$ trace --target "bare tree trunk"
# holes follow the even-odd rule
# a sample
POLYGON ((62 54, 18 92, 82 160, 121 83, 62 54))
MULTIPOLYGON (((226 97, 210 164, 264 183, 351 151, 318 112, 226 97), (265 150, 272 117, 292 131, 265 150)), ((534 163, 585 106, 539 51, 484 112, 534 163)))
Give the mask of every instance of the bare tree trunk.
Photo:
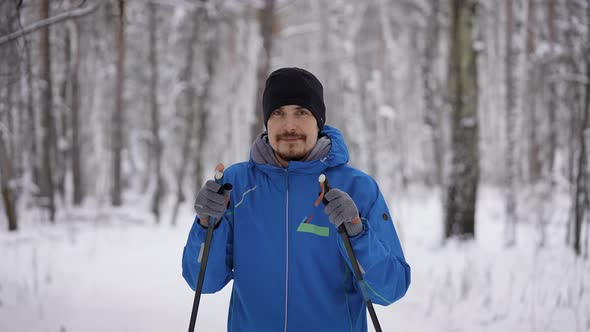
POLYGON ((546 76, 542 66, 539 68, 529 68, 529 77, 527 87, 527 92, 526 96, 527 100, 527 106, 526 106, 528 117, 527 126, 529 127, 528 134, 528 167, 529 175, 528 180, 533 184, 541 180, 542 170, 541 146, 539 128, 541 124, 541 119, 538 113, 539 113, 540 108, 538 108, 536 102, 538 99, 534 92, 537 91, 541 88, 540 84, 542 77, 546 76))
POLYGON ((195 98, 195 85, 193 81, 194 48, 198 41, 199 37, 200 24, 203 18, 203 8, 197 8, 193 19, 190 23, 192 24, 192 30, 191 35, 187 43, 187 50, 185 58, 185 65, 181 73, 181 81, 185 87, 183 94, 184 98, 184 102, 180 113, 185 117, 184 122, 185 126, 182 138, 182 146, 181 150, 182 160, 178 166, 175 173, 176 177, 176 201, 172 211, 171 224, 176 225, 178 211, 181 203, 185 201, 185 196, 183 190, 183 184, 189 157, 190 156, 191 138, 193 133, 195 114, 194 106, 195 98))
POLYGON ((62 201, 66 201, 65 192, 65 180, 67 172, 69 151, 71 143, 68 134, 68 128, 71 122, 68 122, 68 112, 71 107, 72 101, 71 85, 72 67, 72 51, 71 38, 69 29, 66 29, 64 36, 64 48, 63 46, 65 69, 65 74, 61 85, 60 92, 61 104, 66 106, 64 107, 60 107, 56 110, 57 116, 60 120, 58 128, 59 138, 58 140, 62 143, 58 145, 58 152, 56 156, 57 161, 56 174, 56 186, 62 200, 62 201), (66 147, 62 144, 66 142, 66 147))
POLYGON ((157 38, 157 5, 151 1, 148 5, 149 13, 149 60, 151 72, 150 83, 150 96, 152 144, 151 143, 153 168, 155 179, 155 188, 152 199, 151 210, 155 217, 157 224, 160 220, 160 203, 162 198, 163 192, 162 165, 162 144, 160 136, 160 126, 158 96, 158 80, 159 82, 158 67, 157 38))
MULTIPOLYGON (((555 153, 557 146, 557 132, 558 128, 556 121, 557 101, 557 87, 554 79, 549 79, 548 81, 549 89, 548 104, 549 142, 548 153, 547 157, 549 173, 553 179, 553 176, 555 153)), ((556 22, 556 0, 548 0, 547 6, 548 6, 547 22, 548 26, 550 43, 552 51, 552 56, 554 56, 556 52, 555 50, 557 41, 557 32, 555 24, 556 22)), ((556 72, 555 65, 555 61, 551 61, 550 68, 550 73, 556 72)))
MULTIPOLYGON (((555 72, 555 62, 553 59, 541 65, 539 79, 531 82, 542 91, 547 92, 540 95, 540 102, 548 108, 542 109, 543 113, 539 112, 540 121, 539 125, 547 125, 547 131, 538 135, 540 139, 537 143, 537 148, 543 151, 538 154, 539 180, 541 190, 537 208, 539 212, 538 221, 539 240, 537 244, 539 248, 545 247, 547 239, 547 227, 551 221, 550 213, 551 207, 548 203, 552 198, 555 191, 555 179, 553 167, 554 161, 555 151, 557 147, 557 124, 555 119, 555 115, 557 106, 556 101, 557 96, 555 80, 552 76, 555 72), (548 120, 543 120, 545 114, 548 120)), ((555 15, 555 0, 548 0, 546 19, 548 23, 550 50, 551 57, 554 57, 555 53, 556 33, 554 25, 555 15)))
POLYGON ((113 129, 112 140, 112 163, 113 185, 111 195, 111 202, 113 206, 118 206, 122 205, 122 186, 121 181, 122 153, 124 142, 123 134, 125 117, 124 112, 124 79, 126 47, 125 34, 125 0, 119 0, 119 19, 117 25, 116 35, 117 51, 117 74, 115 88, 115 106, 112 117, 112 125, 113 129))
MULTIPOLYGON (((579 137, 581 129, 584 125, 582 118, 584 111, 583 98, 581 84, 575 81, 565 81, 567 87, 565 100, 566 104, 569 127, 567 131, 567 168, 568 172, 567 177, 571 189, 572 205, 571 213, 568 220, 568 225, 566 235, 566 243, 575 248, 576 226, 577 216, 580 212, 575 210, 579 207, 577 187, 578 180, 576 167, 579 167, 580 157, 576 153, 580 153, 579 137)), ((579 57, 576 56, 576 49, 583 40, 580 29, 574 26, 574 22, 580 20, 580 2, 574 1, 568 1, 562 4, 565 8, 567 16, 579 20, 568 20, 568 26, 565 33, 566 51, 567 56, 565 58, 567 69, 570 73, 576 73, 581 74, 584 70, 579 57)))
MULTIPOLYGON (((205 80, 202 85, 203 89, 200 94, 198 104, 199 124, 197 148, 195 150, 195 158, 198 162, 195 166, 195 172, 194 177, 196 181, 196 188, 200 188, 203 185, 202 180, 204 177, 203 165, 204 145, 208 136, 209 136, 207 123, 210 110, 209 109, 211 96, 210 95, 211 86, 215 75, 215 62, 218 56, 218 40, 211 35, 213 34, 208 34, 205 44, 206 52, 206 66, 205 80)), ((208 29, 211 29, 212 18, 208 16, 205 21, 208 29)))
POLYGON ((5 57, 0 66, 0 82, 2 86, 0 89, 0 130, 4 136, 4 143, 7 153, 11 154, 10 163, 11 177, 8 181, 13 180, 18 162, 17 160, 18 152, 16 144, 16 139, 18 139, 18 132, 15 121, 13 99, 12 95, 16 81, 16 73, 12 68, 18 60, 16 49, 16 45, 9 45, 10 49, 0 54, 0 57, 5 57))
POLYGON ((263 47, 261 51, 262 55, 259 59, 257 70, 257 88, 254 114, 255 112, 255 120, 251 128, 251 141, 253 142, 257 135, 262 131, 264 127, 262 109, 262 97, 265 86, 265 82, 270 70, 270 63, 272 51, 273 41, 275 17, 274 9, 275 5, 275 0, 265 0, 265 4, 258 14, 260 31, 263 41, 263 47))
MULTIPOLYGON (((381 152, 385 149, 391 151, 394 157, 390 164, 384 167, 384 178, 388 179, 390 188, 405 188, 406 181, 408 174, 406 163, 407 157, 406 140, 401 128, 404 124, 399 120, 398 111, 393 111, 392 116, 380 116, 380 122, 378 128, 381 134, 378 142, 381 143, 381 152), (390 133, 395 131, 396 135, 390 135, 390 133)), ((390 59, 395 56, 399 47, 395 29, 392 23, 392 18, 389 16, 391 3, 384 0, 378 0, 379 13, 380 39, 380 54, 378 62, 380 63, 381 71, 383 76, 382 83, 382 90, 384 91, 383 104, 392 107, 398 103, 395 96, 395 91, 402 88, 396 84, 395 62, 390 59)), ((331 39, 329 35, 331 23, 324 23, 328 38, 324 43, 330 43, 331 39)), ((339 70, 329 62, 327 65, 328 72, 339 70)), ((334 99, 338 93, 330 92, 329 84, 326 89, 328 97, 331 93, 334 99)), ((328 10, 319 13, 325 16, 328 10)))
POLYGON ((438 17, 440 10, 440 0, 432 0, 430 3, 430 11, 426 19, 427 23, 425 45, 422 64, 422 74, 424 94, 424 109, 425 123, 430 129, 432 153, 435 166, 434 182, 438 185, 442 185, 443 175, 443 150, 444 152, 442 132, 441 128, 442 124, 441 114, 442 110, 437 108, 435 86, 436 82, 434 73, 435 61, 438 55, 437 49, 438 49, 440 22, 438 17))
POLYGON ((452 0, 452 20, 450 60, 450 87, 453 100, 452 131, 452 160, 450 182, 447 188, 445 219, 445 237, 457 236, 463 239, 475 238, 475 218, 477 191, 479 176, 478 129, 477 107, 478 101, 476 54, 473 44, 473 28, 476 3, 470 0, 452 0))
MULTIPOLYGON (((579 151, 577 163, 577 169, 574 198, 574 237, 573 246, 574 250, 577 255, 581 255, 581 240, 582 224, 584 220, 587 206, 586 201, 588 198, 584 196, 587 194, 587 151, 585 133, 589 127, 588 123, 590 98, 590 83, 586 83, 586 94, 584 110, 582 121, 582 126, 578 133, 578 139, 579 151)), ((588 77, 590 80, 590 61, 589 63, 588 77)))
MULTIPOLYGON (((51 62, 49 32, 49 27, 41 28, 40 37, 40 77, 42 81, 41 92, 42 126, 41 125, 43 147, 42 152, 42 161, 41 178, 42 186, 41 195, 44 200, 44 205, 49 211, 50 222, 55 222, 55 210, 54 191, 55 193, 53 174, 53 158, 56 153, 56 148, 54 144, 56 137, 54 120, 52 102, 52 91, 51 62)), ((40 13, 40 18, 45 19, 49 17, 49 0, 41 0, 40 13)))
POLYGON ((577 165, 577 170, 575 186, 574 207, 574 239, 573 246, 574 250, 577 255, 581 255, 581 240, 582 224, 585 218, 587 211, 589 197, 586 196, 588 192, 588 170, 586 136, 590 136, 590 126, 589 122, 590 116, 590 54, 587 53, 590 51, 590 5, 586 4, 587 20, 586 43, 585 47, 586 51, 585 58, 586 73, 585 92, 585 98, 583 110, 581 126, 578 132, 578 139, 579 151, 577 165))
POLYGON ((8 231, 16 231, 18 228, 18 222, 16 213, 15 198, 13 194, 12 189, 10 186, 10 181, 12 178, 12 167, 4 139, 4 135, 0 130, 0 184, 3 204, 8 222, 8 231))
MULTIPOLYGON (((15 140, 19 140, 22 136, 14 126, 15 122, 13 119, 13 110, 19 111, 13 107, 13 97, 14 85, 19 83, 19 79, 18 54, 16 42, 12 42, 0 47, 0 195, 3 197, 0 206, 3 206, 4 213, 8 221, 8 231, 16 231, 18 228, 18 224, 16 212, 16 196, 14 182, 15 173, 14 171, 15 167, 22 157, 20 155, 15 140)), ((0 5, 0 34, 3 34, 10 30, 14 29, 16 25, 16 19, 18 14, 16 4, 11 2, 2 2, 0 5)))
MULTIPOLYGON (((32 175, 32 180, 35 185, 39 187, 41 184, 41 159, 38 153, 37 130, 37 125, 36 114, 34 105, 33 86, 33 75, 31 53, 31 46, 28 37, 24 37, 24 54, 25 60, 23 64, 24 77, 26 86, 26 110, 28 118, 27 133, 27 139, 25 143, 26 146, 25 151, 29 150, 29 159, 32 175)), ((35 188, 35 193, 39 194, 38 189, 40 188, 35 188)))
MULTIPOLYGON (((338 115, 330 116, 330 123, 341 130, 343 135, 347 140, 349 151, 352 157, 349 163, 360 168, 367 168, 369 164, 369 154, 367 148, 369 139, 366 127, 366 116, 359 111, 362 107, 361 91, 362 90, 357 67, 354 59, 358 56, 356 48, 350 47, 358 36, 369 6, 367 2, 360 1, 349 3, 342 1, 327 1, 324 10, 330 14, 330 20, 326 20, 326 48, 338 56, 337 61, 331 61, 325 65, 326 72, 332 72, 332 80, 324 88, 324 93, 327 104, 331 105, 331 109, 339 109, 338 115)), ((397 170, 404 174, 405 165, 401 164, 397 170)), ((406 146, 405 142, 400 144, 401 154, 406 146)))
POLYGON ((80 24, 79 19, 74 19, 71 25, 71 29, 73 37, 73 62, 70 74, 71 90, 71 127, 72 131, 71 144, 71 152, 73 195, 73 201, 74 205, 79 205, 83 202, 85 194, 83 180, 81 157, 80 123, 79 119, 80 107, 80 88, 79 69, 81 61, 81 53, 80 24))
POLYGON ((506 163, 506 190, 505 213, 506 217, 505 236, 505 241, 507 246, 511 246, 515 244, 516 238, 516 182, 518 178, 516 160, 516 139, 517 106, 517 77, 515 77, 516 65, 518 55, 515 51, 515 47, 513 38, 515 17, 513 0, 506 0, 506 61, 505 68, 506 90, 506 134, 507 140, 506 163))
POLYGON ((539 115, 539 108, 536 103, 538 99, 536 92, 542 89, 541 83, 545 75, 544 65, 537 65, 531 59, 535 52, 536 44, 536 37, 535 33, 536 23, 535 5, 533 0, 527 0, 527 23, 525 24, 526 38, 526 91, 525 96, 526 104, 524 108, 528 115, 529 119, 527 123, 529 128, 528 133, 529 147, 528 145, 529 175, 528 180, 532 183, 537 183, 541 178, 542 167, 541 148, 541 143, 539 137, 539 129, 541 122, 539 115))

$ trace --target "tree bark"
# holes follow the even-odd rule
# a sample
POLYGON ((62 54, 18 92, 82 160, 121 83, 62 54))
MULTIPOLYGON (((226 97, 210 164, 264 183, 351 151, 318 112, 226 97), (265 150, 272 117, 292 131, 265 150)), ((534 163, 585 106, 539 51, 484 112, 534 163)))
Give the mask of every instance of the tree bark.
MULTIPOLYGON (((49 27, 47 26, 41 29, 40 38, 40 77, 42 81, 41 90, 41 99, 42 121, 41 131, 43 148, 42 147, 41 192, 41 196, 44 200, 43 205, 49 210, 49 218, 51 222, 55 222, 55 207, 54 194, 55 190, 54 186, 53 169, 53 159, 57 150, 54 144, 56 137, 52 103, 52 88, 51 65, 50 40, 49 27)), ((49 15, 49 0, 41 0, 40 13, 41 19, 46 19, 49 15)))
MULTIPOLYGON (((585 215, 587 211, 589 197, 586 196, 588 192, 588 170, 586 136, 590 136, 590 126, 589 122, 590 116, 590 56, 587 52, 585 55, 586 78, 585 89, 585 95, 581 125, 578 134, 578 140, 579 150, 577 164, 577 170, 575 186, 574 207, 574 239, 573 246, 574 250, 577 255, 581 255, 581 240, 582 224, 585 219, 585 215)), ((587 30, 586 33, 586 50, 590 50, 590 30, 587 30)), ((587 6, 587 28, 590 29, 590 6, 587 6)))
MULTIPOLYGON (((548 165, 548 172, 553 177, 555 153, 557 146, 557 137, 558 127, 556 122, 557 102, 557 87, 554 79, 548 79, 548 85, 549 93, 547 102, 548 110, 549 134, 549 142, 547 159, 548 165)), ((547 11, 548 9, 547 17, 548 17, 547 21, 549 33, 549 38, 552 51, 552 56, 555 56, 556 51, 555 51, 557 40, 556 17, 556 0, 548 0, 547 5, 547 11)), ((550 65, 550 73, 556 73, 556 61, 551 61, 550 65)))
POLYGON ((63 52, 65 68, 64 75, 60 90, 60 94, 61 104, 66 106, 56 108, 57 117, 59 120, 58 133, 59 137, 58 140, 63 143, 58 145, 58 152, 56 156, 57 161, 56 174, 56 187, 62 201, 66 201, 65 192, 65 182, 67 171, 69 165, 68 160, 69 151, 71 144, 68 134, 68 128, 71 122, 68 119, 72 101, 71 85, 72 57, 71 32, 66 28, 64 35, 64 41, 63 52), (66 142, 64 147, 64 142, 66 142))
POLYGON ((438 55, 438 50, 440 22, 438 18, 440 10, 440 0, 432 0, 430 3, 430 11, 425 19, 427 20, 426 35, 422 65, 422 76, 424 107, 425 123, 430 129, 432 156, 435 165, 434 176, 434 182, 438 185, 442 185, 443 175, 443 153, 444 149, 443 144, 441 114, 442 110, 437 108, 435 86, 436 83, 434 71, 436 59, 438 55))
POLYGON ((72 130, 71 135, 71 150, 70 152, 72 172, 73 200, 73 205, 80 205, 83 201, 85 195, 83 177, 83 172, 81 158, 80 122, 80 88, 79 69, 81 61, 81 53, 80 24, 79 19, 74 19, 71 27, 73 44, 73 61, 70 74, 71 90, 71 123, 70 125, 72 130))
POLYGON ((149 90, 150 90, 151 137, 152 141, 151 147, 152 151, 153 170, 155 179, 155 188, 152 199, 151 206, 151 210, 155 217, 156 222, 159 223, 160 219, 160 205, 163 194, 162 163, 162 144, 160 136, 160 126, 158 96, 158 83, 159 79, 158 68, 157 33, 158 28, 157 23, 157 5, 151 1, 148 5, 149 13, 149 61, 151 73, 149 90))
POLYGON ((257 87, 254 113, 255 115, 255 120, 251 128, 251 141, 253 142, 257 136, 264 128, 262 108, 262 98, 266 79, 270 72, 270 64, 273 42, 273 31, 275 19, 274 6, 275 8, 275 0, 265 0, 264 6, 258 13, 260 32, 263 42, 261 53, 262 53, 257 67, 257 87))
POLYGON ((8 231, 16 231, 18 228, 18 223, 16 211, 15 200, 12 189, 10 185, 10 181, 12 178, 12 167, 4 139, 4 134, 0 131, 0 184, 3 204, 8 222, 8 231))
POLYGON ((24 37, 24 60, 23 76, 25 80, 26 87, 26 111, 28 119, 26 128, 27 132, 27 138, 25 141, 26 148, 24 150, 29 152, 28 159, 31 170, 33 183, 39 188, 41 187, 41 158, 38 153, 37 118, 34 102, 33 88, 33 75, 31 51, 31 46, 28 38, 24 37))
MULTIPOLYGON (((566 243, 575 249, 576 233, 576 224, 579 211, 576 211, 580 203, 577 189, 578 177, 578 169, 581 156, 577 155, 581 150, 579 135, 584 125, 583 117, 584 109, 584 87, 578 82, 574 80, 566 80, 565 85, 567 88, 565 92, 565 105, 568 112, 564 114, 568 117, 567 140, 567 179, 571 187, 572 209, 568 224, 566 235, 566 243)), ((568 1, 563 4, 567 17, 571 17, 573 20, 568 20, 564 35, 565 39, 566 50, 565 63, 569 72, 580 74, 585 70, 583 61, 577 53, 576 50, 581 43, 586 43, 582 36, 582 32, 576 27, 574 22, 581 22, 580 11, 580 6, 581 2, 575 1, 568 1)))
MULTIPOLYGON (((359 56, 357 48, 351 46, 358 37, 366 11, 369 6, 368 2, 357 1, 348 4, 344 1, 331 1, 326 3, 325 10, 330 16, 330 20, 326 20, 326 36, 325 47, 338 56, 337 61, 331 61, 325 64, 324 68, 328 73, 332 73, 330 83, 324 86, 324 94, 327 105, 331 105, 330 109, 338 111, 338 116, 327 116, 331 124, 340 129, 347 142, 349 152, 352 157, 350 162, 353 166, 361 168, 368 168, 369 153, 367 148, 369 140, 366 128, 367 119, 365 114, 361 112, 362 106, 361 93, 362 89, 355 58, 359 56)), ((405 166, 403 158, 399 158, 401 165, 396 165, 398 173, 405 175, 405 166)), ((400 155, 404 155, 406 145, 404 141, 400 145, 400 155)), ((403 140, 403 134, 399 134, 399 141, 403 140)))
POLYGON ((478 99, 476 53, 473 45, 472 32, 474 19, 475 3, 470 0, 452 0, 452 22, 450 60, 450 82, 451 94, 453 101, 452 128, 452 160, 450 182, 447 188, 445 219, 445 238, 456 236, 462 239, 475 238, 475 218, 477 191, 479 176, 478 136, 477 103, 478 99))
MULTIPOLYGON (((206 69, 205 80, 202 85, 203 89, 199 96, 198 105, 199 123, 197 148, 195 150, 197 163, 196 163, 194 176, 196 181, 196 188, 201 188, 204 175, 203 165, 204 145, 208 136, 209 136, 207 124, 210 110, 211 88, 215 74, 215 61, 217 60, 218 52, 218 40, 214 38, 209 34, 205 42, 206 69)), ((205 21, 209 29, 213 26, 211 18, 207 17, 205 21)))
POLYGON ((116 30, 117 56, 117 61, 116 65, 117 69, 115 89, 115 105, 112 117, 112 126, 113 130, 112 139, 112 166, 113 182, 111 196, 111 202, 113 206, 118 206, 122 205, 122 183, 121 185, 122 152, 124 144, 124 138, 123 134, 125 117, 124 112, 124 92, 126 44, 125 35, 125 0, 119 0, 119 18, 116 30))
MULTIPOLYGON (((586 87, 584 107, 584 111, 582 119, 582 126, 579 131, 578 136, 579 153, 578 154, 577 167, 574 198, 574 237, 573 246, 574 250, 577 255, 581 255, 581 240, 582 224, 585 218, 587 204, 586 203, 587 198, 586 195, 588 191, 587 188, 588 183, 587 178, 587 150, 585 133, 589 130, 588 120, 589 118, 590 83, 586 83, 586 87)), ((590 80, 590 63, 589 63, 587 76, 590 80)))
POLYGON ((535 32, 536 26, 536 15, 535 4, 533 0, 527 0, 527 21, 524 27, 526 34, 526 76, 525 80, 526 84, 526 96, 525 94, 526 103, 525 108, 529 118, 527 124, 529 128, 528 133, 528 138, 529 142, 528 147, 529 182, 535 184, 541 180, 542 166, 540 131, 541 119, 539 115, 540 108, 537 104, 538 97, 536 92, 542 90, 542 83, 546 75, 545 65, 536 63, 532 60, 536 49, 536 36, 535 32))
POLYGON ((197 43, 199 38, 200 24, 204 17, 203 8, 197 8, 194 15, 194 19, 190 22, 192 25, 191 35, 187 43, 185 59, 185 65, 181 73, 181 81, 186 88, 183 92, 184 100, 182 104, 181 114, 184 115, 184 121, 185 127, 182 135, 181 150, 182 159, 175 172, 176 178, 176 201, 173 208, 171 218, 171 224, 176 225, 177 214, 181 203, 185 201, 185 196, 183 190, 183 184, 189 157, 190 156, 191 138, 193 133, 195 114, 194 106, 195 98, 195 85, 193 81, 194 47, 197 43))
MULTIPOLYGON (((14 171, 22 161, 22 145, 18 143, 22 136, 20 132, 21 124, 19 113, 16 113, 18 120, 14 120, 13 116, 19 109, 14 107, 13 102, 13 96, 14 86, 19 83, 18 51, 16 43, 14 42, 0 48, 0 193, 2 200, 0 204, 8 222, 8 231, 16 231, 18 228, 18 222, 16 212, 16 206, 17 194, 15 188, 15 177, 19 175, 14 171)), ((18 10, 15 4, 11 2, 2 2, 0 5, 0 33, 3 33, 5 29, 11 29, 16 26, 17 20, 18 10)))
POLYGON ((518 55, 515 51, 514 38, 513 39, 515 17, 513 0, 506 0, 506 59, 505 67, 506 93, 506 135, 507 139, 506 154, 506 177, 505 188, 506 192, 505 205, 505 214, 506 218, 505 233, 505 243, 508 247, 514 245, 516 240, 516 183, 517 179, 516 150, 516 143, 517 101, 517 77, 515 77, 516 65, 516 59, 518 55))

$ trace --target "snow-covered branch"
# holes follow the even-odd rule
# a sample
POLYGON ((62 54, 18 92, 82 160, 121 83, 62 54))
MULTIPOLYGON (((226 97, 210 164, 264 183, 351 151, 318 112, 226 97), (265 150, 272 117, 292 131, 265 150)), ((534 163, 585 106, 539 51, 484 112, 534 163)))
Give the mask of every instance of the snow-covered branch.
POLYGON ((40 29, 63 21, 75 18, 82 17, 91 13, 95 11, 102 3, 102 1, 87 6, 86 8, 80 8, 76 9, 60 14, 54 16, 34 23, 22 29, 1 37, 0 38, 0 45, 2 45, 9 42, 40 29))

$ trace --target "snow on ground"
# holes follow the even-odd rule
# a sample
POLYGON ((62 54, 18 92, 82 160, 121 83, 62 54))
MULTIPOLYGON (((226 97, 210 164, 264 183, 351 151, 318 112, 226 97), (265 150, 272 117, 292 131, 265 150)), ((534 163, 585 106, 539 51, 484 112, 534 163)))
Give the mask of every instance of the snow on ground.
MULTIPOLYGON (((177 227, 170 227, 168 222, 155 226, 151 216, 141 208, 128 206, 121 209, 95 209, 88 207, 63 214, 57 225, 48 225, 32 212, 25 213, 19 233, 9 233, 4 229, 0 230, 0 332, 124 332, 128 331, 151 332, 187 330, 194 293, 186 285, 181 275, 181 253, 193 218, 188 205, 183 208, 177 227)), ((547 242, 544 248, 537 249, 537 228, 533 222, 519 226, 517 246, 506 250, 502 244, 503 208, 500 193, 490 188, 480 190, 478 210, 477 240, 467 243, 451 242, 441 247, 441 209, 438 192, 430 190, 413 190, 402 197, 392 199, 391 207, 408 261, 412 267, 412 283, 406 297, 388 307, 375 306, 384 331, 447 331, 451 332, 494 331, 590 331, 590 265, 588 259, 577 258, 563 244, 565 227, 556 221, 547 227, 547 242)), ((196 331, 225 331, 231 284, 216 294, 202 296, 196 331)), ((565 207, 556 205, 557 215, 567 215, 565 207)))

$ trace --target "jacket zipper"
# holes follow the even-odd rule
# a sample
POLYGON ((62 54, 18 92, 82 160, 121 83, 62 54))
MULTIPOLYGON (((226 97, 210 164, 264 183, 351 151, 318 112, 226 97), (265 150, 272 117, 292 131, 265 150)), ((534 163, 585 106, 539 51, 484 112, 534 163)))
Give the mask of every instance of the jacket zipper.
POLYGON ((287 168, 286 171, 286 268, 285 294, 285 315, 284 328, 284 332, 287 332, 288 312, 288 294, 289 264, 289 217, 288 213, 289 209, 289 173, 287 168))

